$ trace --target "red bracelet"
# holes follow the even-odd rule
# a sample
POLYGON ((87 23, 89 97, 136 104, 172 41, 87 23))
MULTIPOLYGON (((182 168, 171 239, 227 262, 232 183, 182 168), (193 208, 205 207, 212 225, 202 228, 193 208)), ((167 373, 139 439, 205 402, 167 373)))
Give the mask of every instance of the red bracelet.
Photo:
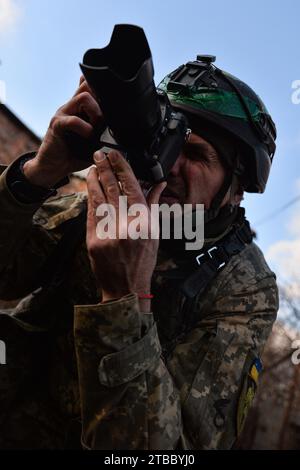
POLYGON ((141 293, 143 294, 137 294, 139 299, 153 299, 154 297, 154 295, 150 294, 145 294, 141 293))

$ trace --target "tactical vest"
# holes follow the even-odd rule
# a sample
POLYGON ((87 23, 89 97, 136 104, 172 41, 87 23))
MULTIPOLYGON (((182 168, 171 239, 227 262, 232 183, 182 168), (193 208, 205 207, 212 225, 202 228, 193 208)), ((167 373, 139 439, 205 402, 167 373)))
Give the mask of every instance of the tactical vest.
POLYGON ((168 356, 179 341, 204 317, 206 312, 200 311, 199 306, 203 297, 213 281, 225 267, 233 256, 238 254, 254 239, 249 223, 244 216, 244 209, 239 209, 239 216, 237 221, 226 235, 215 243, 209 244, 199 252, 185 252, 185 262, 176 269, 172 269, 154 274, 153 278, 152 289, 154 296, 152 307, 154 316, 157 323, 164 357, 168 356))

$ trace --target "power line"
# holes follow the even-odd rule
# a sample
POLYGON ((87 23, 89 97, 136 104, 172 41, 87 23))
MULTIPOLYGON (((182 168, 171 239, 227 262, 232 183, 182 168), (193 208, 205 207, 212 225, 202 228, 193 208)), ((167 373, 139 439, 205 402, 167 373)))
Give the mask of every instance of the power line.
POLYGON ((300 201, 300 195, 299 195, 294 198, 275 211, 271 213, 265 217, 254 224, 253 224, 255 227, 261 225, 266 222, 272 219, 285 210, 299 201, 300 201))

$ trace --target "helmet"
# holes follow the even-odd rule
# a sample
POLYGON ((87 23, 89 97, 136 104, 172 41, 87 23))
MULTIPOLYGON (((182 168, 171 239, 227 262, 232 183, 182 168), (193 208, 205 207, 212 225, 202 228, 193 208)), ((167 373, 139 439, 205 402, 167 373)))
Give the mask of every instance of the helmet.
POLYGON ((165 77, 157 88, 166 92, 173 107, 185 113, 193 130, 209 141, 218 149, 218 144, 220 149, 220 155, 227 167, 239 176, 244 190, 253 193, 260 193, 264 192, 268 178, 272 161, 275 151, 276 127, 264 104, 257 94, 246 84, 237 78, 218 68, 213 64, 216 56, 204 55, 199 55, 196 60, 181 66, 165 77))

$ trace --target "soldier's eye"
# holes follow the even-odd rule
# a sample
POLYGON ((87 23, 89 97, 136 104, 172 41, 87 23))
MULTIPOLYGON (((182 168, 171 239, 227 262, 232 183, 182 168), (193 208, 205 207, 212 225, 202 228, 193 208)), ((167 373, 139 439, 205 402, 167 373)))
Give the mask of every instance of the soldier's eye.
POLYGON ((206 150, 203 146, 203 145, 195 143, 191 143, 187 142, 184 148, 184 152, 187 158, 194 161, 198 161, 204 163, 209 163, 209 156, 206 150))

